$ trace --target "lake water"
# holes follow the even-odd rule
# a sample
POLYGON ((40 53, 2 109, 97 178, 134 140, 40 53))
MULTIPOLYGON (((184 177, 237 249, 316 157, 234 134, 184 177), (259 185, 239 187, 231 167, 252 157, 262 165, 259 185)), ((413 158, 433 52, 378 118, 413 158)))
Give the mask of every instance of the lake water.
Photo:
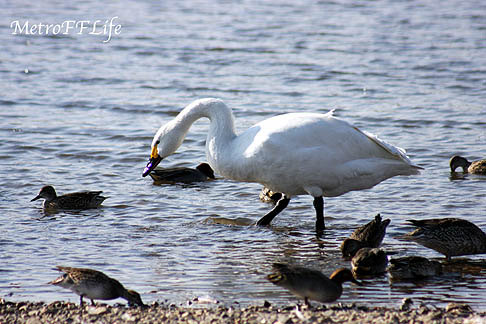
MULTIPOLYGON (((298 301, 294 296, 265 280, 273 262, 290 262, 316 268, 329 275, 335 268, 350 265, 340 257, 339 245, 355 228, 371 220, 377 213, 392 220, 382 247, 398 256, 415 255, 443 259, 437 252, 396 239, 413 228, 405 224, 407 219, 462 217, 486 230, 486 177, 468 175, 460 179, 452 179, 447 162, 452 155, 461 154, 471 160, 486 157, 486 1, 282 1, 276 2, 246 1, 166 1, 120 1, 114 2, 81 1, 65 4, 55 1, 2 3, 0 13, 0 211, 0 296, 10 300, 79 301, 72 292, 45 284, 58 276, 55 265, 96 268, 120 280, 125 286, 139 291, 146 302, 170 300, 178 305, 196 297, 217 300, 224 304, 286 304, 298 301), (407 150, 412 160, 426 169, 419 176, 391 178, 371 189, 326 199, 326 232, 320 240, 314 234, 315 216, 310 196, 295 197, 269 228, 213 224, 207 218, 245 218, 256 221, 272 207, 257 200, 261 185, 223 179, 196 185, 154 185, 149 177, 141 178, 155 131, 191 101, 204 97, 220 97, 234 110, 238 132, 270 116, 288 112, 325 112, 336 108, 336 115, 407 150), (108 198, 100 209, 76 212, 43 213, 40 202, 29 202, 45 184, 52 184, 60 194, 84 190, 102 190, 108 198), (67 35, 12 34, 11 22, 54 25, 69 21, 98 20, 102 23, 113 18, 122 28, 106 44, 107 35, 89 35, 87 30, 71 30, 67 35)), ((398 307, 404 297, 443 307, 449 301, 467 302, 476 310, 486 311, 486 270, 482 265, 485 254, 462 258, 478 264, 473 267, 462 266, 439 277, 420 283, 390 283, 387 276, 364 280, 365 286, 346 285, 340 302, 398 307)), ((204 149, 208 121, 195 122, 179 151, 162 162, 162 166, 195 166, 205 160, 204 149)))

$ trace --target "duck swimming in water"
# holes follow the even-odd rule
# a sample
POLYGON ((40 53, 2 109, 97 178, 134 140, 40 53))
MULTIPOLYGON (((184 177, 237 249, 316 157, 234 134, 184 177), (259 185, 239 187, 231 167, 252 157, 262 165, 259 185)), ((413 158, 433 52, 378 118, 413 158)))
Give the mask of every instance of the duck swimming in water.
POLYGON ((412 241, 445 255, 446 259, 450 260, 452 256, 457 256, 479 254, 486 253, 486 234, 478 227, 474 224, 466 220, 457 218, 441 218, 441 219, 407 220, 418 228, 407 234, 401 238, 412 241))
POLYGON ((58 196, 55 190, 52 186, 44 186, 36 197, 30 201, 34 201, 43 198, 44 200, 43 204, 43 208, 50 209, 66 209, 79 210, 86 209, 95 208, 99 207, 106 197, 101 196, 102 191, 89 191, 69 193, 64 195, 58 196))
POLYGON ((353 275, 375 275, 380 274, 385 272, 388 264, 388 258, 385 250, 378 248, 374 248, 364 247, 359 250, 354 256, 351 261, 353 275))
POLYGON ((184 183, 201 182, 206 181, 211 179, 215 179, 214 172, 210 166, 206 163, 200 163, 195 169, 183 167, 170 168, 160 169, 156 169, 152 170, 149 174, 152 179, 157 183, 184 183))
POLYGON ((349 238, 345 239, 342 243, 340 247, 344 258, 352 257, 362 248, 368 247, 371 248, 376 248, 380 246, 383 240, 386 233, 386 228, 391 223, 390 219, 382 220, 381 215, 377 214, 373 220, 366 224, 358 228, 351 234, 349 238))
POLYGON ((197 120, 204 117, 210 120, 209 132, 206 141, 206 158, 213 170, 224 177, 232 180, 259 183, 273 191, 283 193, 282 197, 271 211, 258 221, 257 225, 268 225, 288 204, 292 196, 307 195, 314 197, 314 206, 316 213, 316 229, 318 233, 325 229, 323 197, 335 197, 354 190, 368 189, 393 176, 418 174, 420 167, 412 163, 403 150, 387 143, 373 135, 363 131, 343 120, 333 116, 332 110, 326 114, 310 113, 290 113, 269 118, 257 124, 240 134, 236 134, 233 112, 220 99, 207 98, 195 101, 186 107, 172 120, 158 129, 153 139, 150 159, 142 174, 146 176, 159 164, 162 159, 174 153, 181 144, 192 124, 197 120))
POLYGON ((406 256, 408 257, 395 258, 390 260, 390 265, 387 270, 392 280, 422 279, 435 276, 442 274, 442 266, 440 262, 428 260, 428 259, 423 257, 417 256, 406 256))
POLYGON ((450 163, 450 166, 451 172, 455 172, 455 171, 458 167, 462 168, 464 173, 479 174, 486 175, 486 159, 476 160, 478 161, 469 162, 466 158, 459 156, 453 156, 450 160, 449 165, 450 163))

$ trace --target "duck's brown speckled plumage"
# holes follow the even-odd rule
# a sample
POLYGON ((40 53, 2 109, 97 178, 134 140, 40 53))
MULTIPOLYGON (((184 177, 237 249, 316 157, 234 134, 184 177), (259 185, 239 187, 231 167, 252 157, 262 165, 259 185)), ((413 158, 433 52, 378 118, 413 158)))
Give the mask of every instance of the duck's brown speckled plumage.
POLYGON ((466 220, 457 218, 443 218, 441 219, 407 220, 418 228, 402 237, 406 239, 413 241, 438 252, 445 255, 448 260, 453 256, 479 254, 486 253, 486 234, 478 227, 474 224, 466 220))
POLYGON ((377 214, 373 220, 366 224, 358 228, 351 234, 349 238, 345 239, 341 245, 341 249, 343 257, 353 257, 360 248, 366 247, 375 248, 379 247, 386 233, 386 229, 390 222, 390 219, 382 220, 380 214, 377 214))
POLYGON ((118 281, 110 277, 99 271, 85 268, 77 268, 61 266, 55 267, 60 271, 64 272, 65 274, 48 283, 55 285, 71 290, 80 296, 80 304, 83 305, 83 297, 90 298, 93 305, 94 305, 94 299, 108 300, 115 299, 119 297, 126 299, 130 304, 144 306, 140 296, 136 291, 125 289, 123 285, 118 281))

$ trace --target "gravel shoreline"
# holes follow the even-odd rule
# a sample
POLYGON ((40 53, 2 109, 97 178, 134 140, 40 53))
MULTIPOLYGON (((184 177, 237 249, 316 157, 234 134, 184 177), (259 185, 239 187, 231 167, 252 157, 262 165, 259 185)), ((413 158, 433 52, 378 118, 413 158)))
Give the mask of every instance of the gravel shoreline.
POLYGON ((0 300, 0 323, 35 324, 48 323, 192 323, 279 323, 283 324, 302 323, 443 323, 451 324, 460 323, 486 323, 486 312, 481 313, 472 311, 470 307, 464 304, 451 304, 442 309, 429 306, 422 306, 408 310, 350 305, 315 306, 310 309, 302 308, 298 310, 295 306, 279 307, 267 305, 236 308, 230 307, 184 307, 154 303, 146 308, 137 307, 113 306, 102 304, 95 306, 86 305, 80 308, 78 304, 57 301, 49 304, 41 302, 11 302, 0 300))

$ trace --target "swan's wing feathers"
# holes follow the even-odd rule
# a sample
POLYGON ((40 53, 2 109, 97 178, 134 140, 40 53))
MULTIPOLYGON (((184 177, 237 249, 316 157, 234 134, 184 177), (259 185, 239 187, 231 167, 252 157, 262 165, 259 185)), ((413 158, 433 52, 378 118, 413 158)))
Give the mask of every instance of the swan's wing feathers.
POLYGON ((347 122, 332 116, 332 111, 326 114, 302 113, 290 113, 269 118, 253 126, 239 136, 235 142, 230 154, 224 156, 240 155, 245 158, 240 161, 230 161, 235 168, 219 171, 224 176, 238 180, 260 182, 274 191, 284 192, 289 195, 309 194, 313 195, 336 196, 352 190, 367 189, 390 177, 398 175, 408 175, 417 173, 417 169, 401 149, 395 147, 379 139, 375 136, 364 133, 347 122), (319 190, 307 190, 312 187, 319 190), (295 185, 297 177, 299 185, 295 185))
POLYGON ((405 149, 392 145, 385 141, 381 139, 376 135, 368 132, 366 131, 362 131, 355 127, 356 130, 362 133, 368 137, 368 138, 387 151, 398 159, 400 159, 406 162, 413 167, 417 168, 418 169, 423 169, 423 168, 419 166, 414 164, 406 154, 406 153, 405 149))

